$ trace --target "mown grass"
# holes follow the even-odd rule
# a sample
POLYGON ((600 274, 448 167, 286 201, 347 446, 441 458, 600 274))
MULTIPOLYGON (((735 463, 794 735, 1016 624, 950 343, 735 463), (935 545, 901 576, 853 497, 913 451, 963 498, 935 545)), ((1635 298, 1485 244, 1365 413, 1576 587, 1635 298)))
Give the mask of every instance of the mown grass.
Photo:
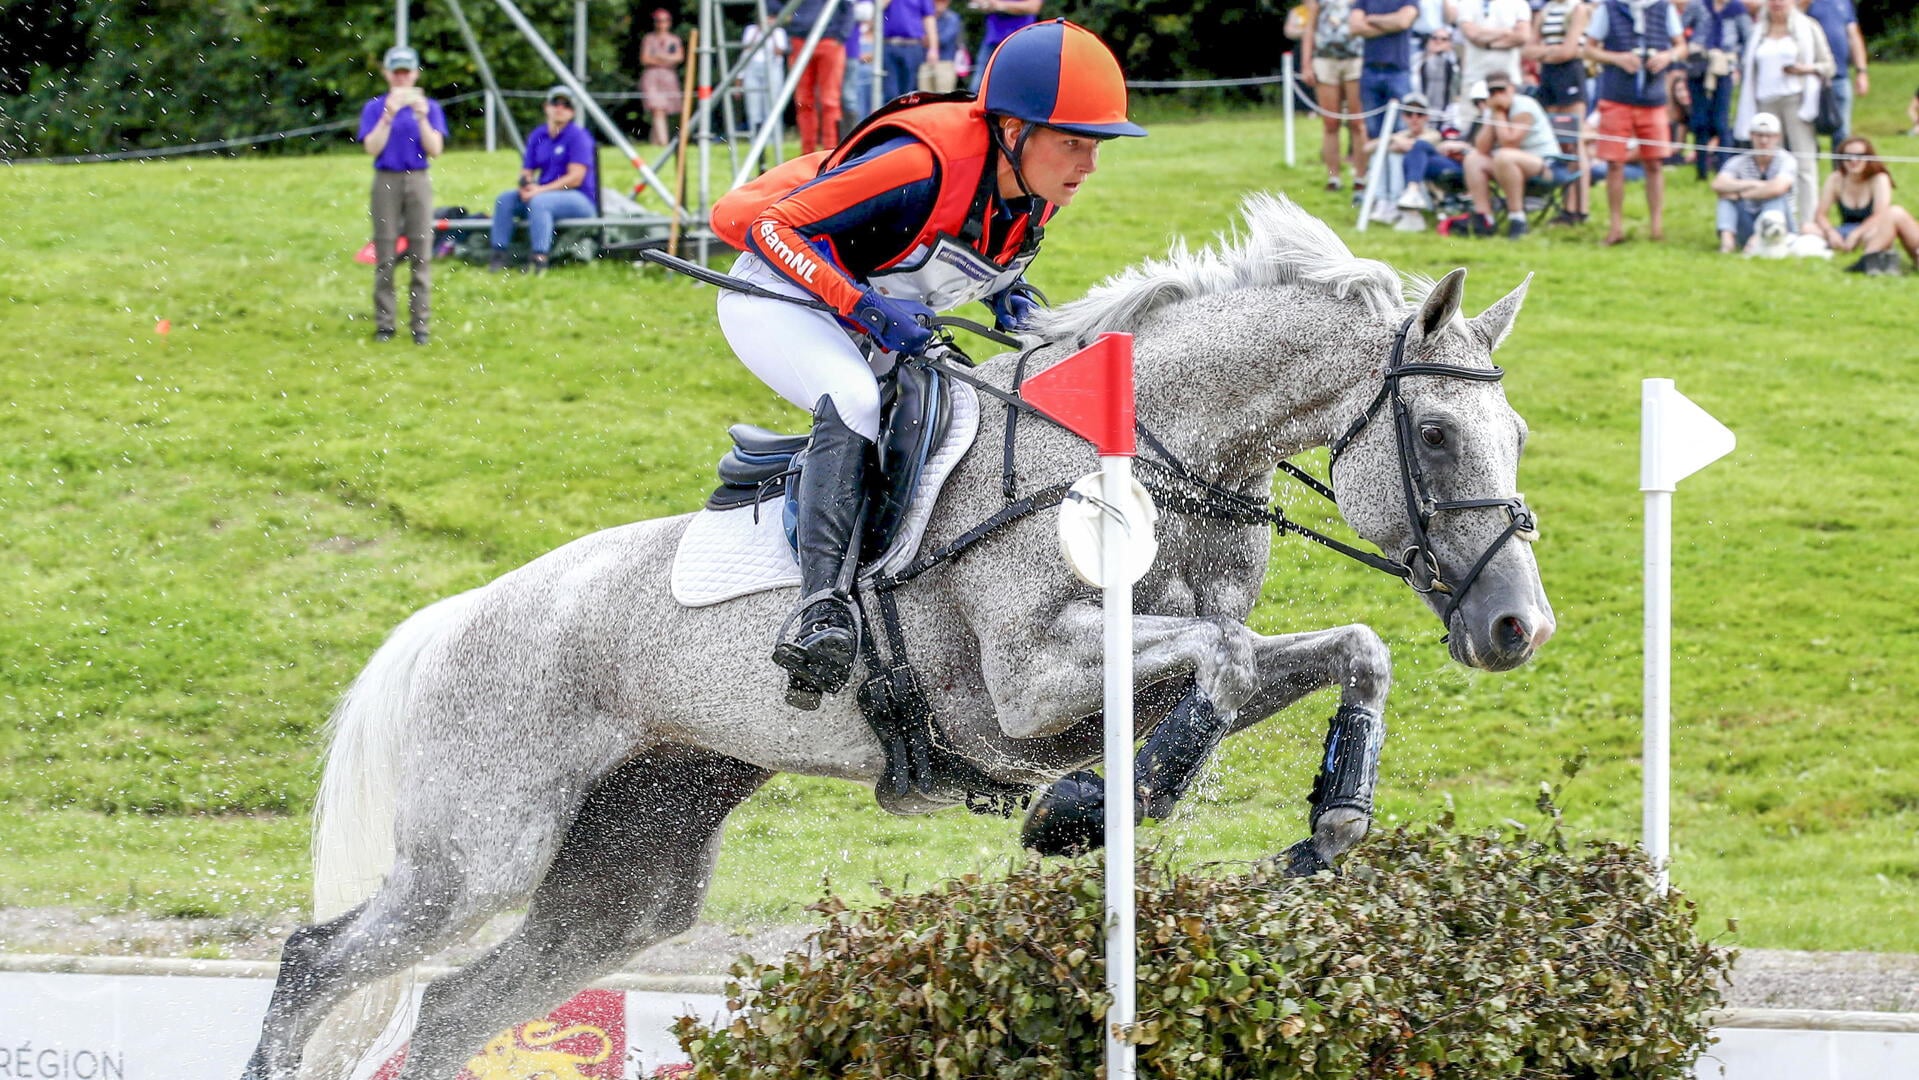
MULTIPOLYGON (((799 423, 726 352, 711 322, 711 292, 615 263, 565 267, 539 280, 439 266, 432 346, 371 343, 366 271, 349 258, 365 237, 365 160, 342 156, 9 170, 0 179, 0 216, 10 223, 0 305, 0 572, 7 601, 0 664, 0 901, 183 913, 258 912, 302 902, 304 831, 325 712, 383 635, 412 610, 594 529, 696 506, 729 422, 799 423)), ((1669 243, 1600 250, 1597 227, 1480 244, 1351 228, 1344 197, 1319 193, 1313 130, 1302 123, 1300 167, 1284 170, 1273 116, 1162 124, 1149 140, 1110 147, 1097 180, 1053 229, 1034 278, 1055 297, 1071 297, 1122 265, 1231 227, 1243 192, 1284 189, 1340 226, 1359 252, 1431 275, 1468 264, 1474 310, 1535 272, 1531 299, 1502 355, 1510 396, 1534 428, 1522 485, 1546 525, 1539 553, 1561 632, 1534 666, 1498 677, 1447 664, 1433 620, 1393 583, 1300 545, 1279 545, 1255 626, 1268 632, 1366 620, 1394 645, 1398 676, 1380 801, 1387 818, 1428 815, 1449 799, 1467 822, 1528 817, 1537 782, 1586 757, 1565 798, 1575 824, 1597 834, 1636 836, 1639 799, 1640 498, 1636 490, 1638 380, 1666 375, 1740 434, 1739 451, 1686 483, 1676 503, 1675 876, 1714 917, 1738 915, 1750 946, 1919 951, 1919 737, 1913 725, 1915 536, 1909 510, 1919 399, 1910 382, 1917 283, 1851 277, 1826 264, 1757 264, 1713 255, 1709 197, 1688 177, 1673 180, 1669 243)), ((839 886, 922 880, 1018 859, 1014 824, 957 815, 892 820, 856 787, 782 777, 735 816, 714 890, 713 915, 739 921, 791 917, 829 873, 839 886)), ((1233 742, 1183 817, 1146 835, 1192 859, 1255 859, 1295 839, 1329 701, 1322 696, 1233 742)), ((456 152, 438 168, 439 202, 483 206, 513 172, 508 157, 456 152)), ((1887 90, 1862 102, 1858 127, 1899 154, 1900 98, 1887 90)), ((1918 69, 1882 68, 1881 87, 1909 85, 1918 69)), ((1901 194, 1919 190, 1919 170, 1900 165, 1901 194)))

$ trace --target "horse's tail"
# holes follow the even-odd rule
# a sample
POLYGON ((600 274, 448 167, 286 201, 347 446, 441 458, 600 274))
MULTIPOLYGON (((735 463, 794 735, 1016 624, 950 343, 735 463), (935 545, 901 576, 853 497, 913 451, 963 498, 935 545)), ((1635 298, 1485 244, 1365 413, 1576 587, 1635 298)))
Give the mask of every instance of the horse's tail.
MULTIPOLYGON (((395 822, 399 760, 409 737, 407 719, 418 658, 464 616, 479 593, 475 590, 436 602, 405 620, 379 648, 335 708, 328 725, 329 743, 314 815, 313 850, 314 922, 325 922, 355 907, 376 893, 395 860, 395 822)), ((345 1077, 391 1028, 393 1050, 410 1025, 414 978, 411 969, 363 987, 340 1004, 310 1041, 303 1056, 302 1077, 345 1077)))

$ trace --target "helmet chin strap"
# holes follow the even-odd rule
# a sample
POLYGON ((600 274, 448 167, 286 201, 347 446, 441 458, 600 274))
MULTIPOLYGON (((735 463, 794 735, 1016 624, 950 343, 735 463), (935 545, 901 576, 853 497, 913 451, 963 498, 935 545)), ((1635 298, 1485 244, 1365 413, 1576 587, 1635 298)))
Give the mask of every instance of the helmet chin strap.
POLYGON ((994 144, 1006 158, 1014 173, 1016 182, 1024 196, 1038 198, 1037 194, 1033 191, 1023 175, 1022 153, 1028 137, 1039 125, 1033 122, 1022 119, 1020 133, 1015 143, 1009 147, 1004 140, 1003 128, 996 118, 991 125, 991 131, 994 144))

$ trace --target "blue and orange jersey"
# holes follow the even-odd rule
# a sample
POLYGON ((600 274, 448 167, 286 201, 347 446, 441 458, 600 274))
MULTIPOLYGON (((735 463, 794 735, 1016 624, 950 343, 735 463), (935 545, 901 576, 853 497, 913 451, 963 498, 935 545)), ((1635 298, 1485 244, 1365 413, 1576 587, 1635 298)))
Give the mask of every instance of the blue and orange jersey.
MULTIPOLYGON (((939 161, 925 142, 909 134, 891 136, 804 184, 766 208, 749 229, 746 239, 754 253, 844 314, 852 312, 869 276, 894 264, 917 248, 941 198, 943 176, 939 161)), ((994 192, 989 200, 980 250, 990 256, 1004 251, 1036 208, 1031 197, 1006 200, 994 192)))

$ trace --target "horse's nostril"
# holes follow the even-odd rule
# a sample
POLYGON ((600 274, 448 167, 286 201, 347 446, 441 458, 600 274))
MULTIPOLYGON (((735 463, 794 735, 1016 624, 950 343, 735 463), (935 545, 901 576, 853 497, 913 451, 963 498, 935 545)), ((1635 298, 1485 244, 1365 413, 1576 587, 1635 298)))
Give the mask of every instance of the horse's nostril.
POLYGON ((1531 645, 1531 633, 1526 623, 1518 615, 1508 615, 1498 620, 1497 646, 1504 652, 1521 652, 1531 645))

